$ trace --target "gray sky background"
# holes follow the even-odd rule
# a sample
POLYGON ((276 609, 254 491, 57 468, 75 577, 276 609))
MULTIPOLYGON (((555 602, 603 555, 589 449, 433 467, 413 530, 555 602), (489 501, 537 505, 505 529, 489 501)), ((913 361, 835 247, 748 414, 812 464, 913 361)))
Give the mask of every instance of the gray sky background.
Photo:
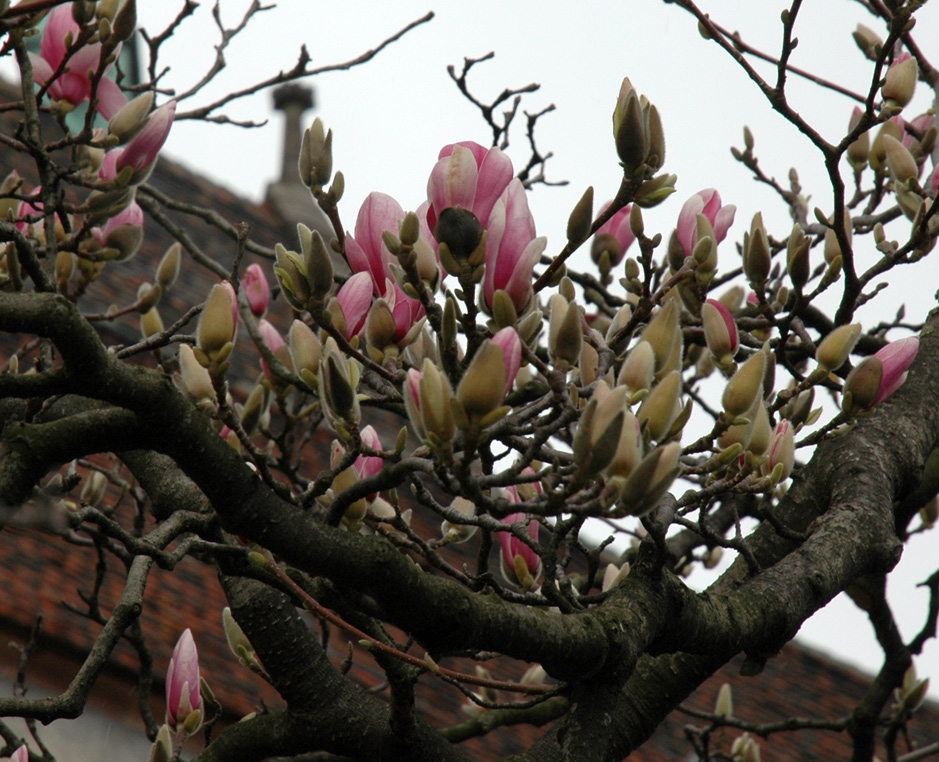
MULTIPOLYGON (((751 126, 763 170, 785 184, 790 167, 796 167, 811 203, 830 213, 832 204, 821 160, 803 136, 773 113, 758 91, 726 53, 700 37, 693 18, 674 6, 651 0, 564 2, 560 0, 477 0, 473 3, 394 2, 281 0, 275 9, 260 14, 226 51, 227 67, 204 94, 180 106, 184 110, 293 66, 304 42, 316 67, 353 59, 433 8, 437 15, 360 68, 314 77, 318 115, 334 133, 334 166, 345 174, 346 193, 340 209, 347 228, 353 228, 359 205, 370 190, 394 195, 405 209, 416 208, 425 196, 427 177, 443 144, 470 139, 487 145, 492 136, 473 106, 460 96, 445 67, 494 51, 495 59, 478 65, 470 75, 471 90, 485 102, 503 89, 539 82, 542 90, 524 97, 508 153, 518 165, 529 157, 521 109, 536 112, 553 103, 558 109, 539 120, 536 136, 541 151, 555 153, 547 165, 548 180, 570 182, 565 188, 537 187, 529 196, 540 234, 548 235, 548 253, 561 250, 568 213, 588 185, 593 185, 598 205, 614 195, 621 177, 611 135, 611 113, 624 75, 660 109, 667 140, 666 171, 678 174, 678 193, 646 217, 646 229, 669 235, 684 199, 701 188, 717 187, 726 203, 737 204, 737 220, 719 254, 727 261, 736 261, 732 242, 739 241, 755 211, 762 211, 771 236, 784 239, 792 223, 771 190, 752 182, 749 172, 730 157, 729 146, 742 146, 742 125, 751 126)), ((222 112, 235 119, 270 120, 267 126, 254 130, 176 123, 165 149, 167 154, 244 196, 257 199, 279 172, 282 122, 272 111, 269 93, 239 100, 222 112)), ((790 61, 860 93, 866 92, 872 71, 850 37, 858 21, 879 28, 858 4, 844 0, 805 3, 795 30, 800 43, 790 61)), ((871 673, 879 668, 879 652, 866 617, 843 595, 805 624, 799 638, 871 673)), ((904 637, 910 639, 923 624, 928 594, 915 586, 935 570, 937 536, 932 532, 913 539, 891 580, 890 593, 904 637)), ((161 84, 184 92, 209 69, 219 37, 206 2, 163 50, 171 70, 161 84)), ((759 0, 700 0, 712 18, 770 54, 779 50, 782 4, 759 0)), ((853 102, 790 76, 790 102, 830 141, 845 133, 853 102)), ((925 278, 900 278, 858 316, 866 325, 878 322, 905 301, 909 320, 921 320, 933 303, 935 280, 925 278)), ((182 2, 139 3, 140 25, 157 34, 177 12, 182 2)), ((931 3, 919 11, 915 33, 929 54, 931 41, 939 39, 939 6, 931 3)), ((932 641, 916 664, 921 675, 939 675, 939 647, 932 641)), ((227 26, 235 25, 249 4, 246 0, 223 0, 222 17, 227 26)), ((911 118, 931 105, 922 86, 904 115, 911 118)), ((868 238, 857 247, 861 265, 874 259, 873 242, 868 238)), ((756 66, 765 77, 774 77, 772 67, 756 66)), ((892 237, 905 234, 902 221, 892 237)))

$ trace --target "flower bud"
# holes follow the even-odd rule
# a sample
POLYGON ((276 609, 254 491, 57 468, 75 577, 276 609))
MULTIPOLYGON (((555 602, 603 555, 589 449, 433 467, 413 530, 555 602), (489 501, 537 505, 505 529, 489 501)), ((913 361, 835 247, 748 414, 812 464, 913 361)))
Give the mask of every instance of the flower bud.
POLYGON ((652 346, 646 341, 640 341, 628 354, 617 378, 617 385, 626 386, 631 394, 632 401, 638 401, 638 395, 646 393, 651 387, 653 381, 655 369, 655 355, 652 346))
POLYGON ((332 174, 332 131, 324 132, 324 126, 320 119, 316 118, 311 127, 304 131, 298 163, 298 168, 301 182, 315 192, 328 183, 332 174))
POLYGON ((714 715, 721 717, 729 717, 733 716, 733 707, 731 686, 727 683, 723 683, 720 688, 714 709, 714 715))
POLYGON ((201 687, 198 656, 197 650, 190 630, 186 629, 175 646, 167 672, 166 686, 167 724, 178 731, 182 728, 190 735, 196 731, 201 723, 201 687), (200 711, 200 718, 195 728, 190 727, 190 716, 200 711))
POLYGON ((654 509, 680 471, 681 446, 675 441, 654 450, 642 460, 626 481, 621 498, 612 515, 617 518, 626 515, 641 516, 654 509))
POLYGON ((154 307, 141 315, 141 331, 142 335, 145 339, 164 332, 164 324, 157 308, 154 307))
POLYGON ((816 360, 821 368, 829 372, 838 370, 844 363, 853 349, 859 337, 861 329, 861 323, 839 326, 829 333, 818 345, 816 352, 816 360))
POLYGON ((253 262, 246 270, 241 282, 249 307, 253 315, 258 318, 263 317, 266 312, 270 298, 270 288, 261 266, 253 262))
POLYGON ((793 428, 789 420, 781 419, 775 428, 767 459, 761 467, 763 474, 771 477, 776 484, 790 477, 794 464, 794 439, 793 428))
POLYGON ((222 614, 223 628, 229 648, 242 665, 254 670, 260 670, 260 666, 254 649, 244 632, 233 616, 229 607, 225 607, 222 614))
MULTIPOLYGON (((448 520, 444 520, 441 525, 441 534, 444 542, 458 544, 468 541, 476 532, 478 526, 471 524, 453 523, 448 520)), ((467 517, 476 516, 476 505, 468 499, 457 496, 450 504, 449 508, 467 517)))
POLYGON ((709 299, 702 305, 701 314, 706 343, 716 365, 722 369, 728 368, 732 371, 733 358, 739 346, 736 324, 728 309, 720 301, 709 299))
POLYGON ((749 234, 744 233, 743 256, 743 268, 751 286, 756 291, 761 291, 765 285, 769 275, 772 262, 767 235, 763 224, 761 212, 757 212, 753 218, 749 234))
POLYGON ((847 377, 843 388, 842 409, 849 416, 856 415, 859 411, 868 409, 872 407, 880 389, 883 372, 882 362, 875 355, 865 358, 851 370, 847 377))
POLYGON ((213 411, 216 406, 216 396, 210 375, 204 366, 199 363, 194 354, 192 347, 187 344, 179 344, 179 355, 180 379, 183 389, 190 398, 200 409, 213 411))
POLYGON ((795 222, 787 243, 787 271, 794 288, 799 292, 805 286, 810 274, 809 252, 811 241, 807 239, 800 225, 795 222))
POLYGON ((355 390, 358 384, 359 366, 341 354, 334 340, 331 336, 327 340, 319 376, 319 394, 324 415, 328 424, 341 438, 346 439, 348 434, 347 426, 358 424, 361 418, 359 401, 355 390))
POLYGON ((197 332, 197 346, 207 360, 204 364, 207 368, 210 362, 223 362, 230 352, 235 333, 235 327, 233 315, 233 303, 229 292, 219 283, 212 287, 203 309, 197 332))
POLYGON ((332 260, 327 248, 319 231, 311 230, 301 222, 297 227, 303 256, 304 272, 312 299, 323 299, 332 288, 334 271, 332 260))
POLYGON ((625 387, 618 387, 611 391, 603 380, 597 382, 593 396, 583 411, 573 443, 574 461, 585 475, 595 474, 607 468, 617 454, 625 416, 625 387))
POLYGON ((593 198, 593 187, 589 186, 572 211, 568 221, 567 230, 567 241, 573 246, 578 246, 586 240, 590 233, 592 222, 593 198))
POLYGON ((918 65, 915 59, 911 57, 909 53, 902 53, 894 62, 887 71, 881 93, 888 105, 894 105, 901 109, 909 103, 913 96, 918 77, 918 65))
POLYGON ((549 355, 558 370, 565 371, 575 366, 579 360, 583 341, 583 333, 580 309, 576 304, 572 304, 560 294, 554 294, 550 301, 550 310, 548 344, 549 355))
POLYGON ((321 342, 314 332, 303 321, 295 319, 291 325, 288 335, 289 345, 294 368, 308 386, 316 388, 322 351, 321 342))
POLYGON ((915 159, 908 149, 898 140, 887 134, 883 140, 886 162, 891 174, 896 181, 909 184, 917 179, 919 174, 919 168, 915 159))
POLYGON ((643 332, 641 339, 650 344, 654 352, 656 371, 661 370, 666 364, 672 352, 675 341, 681 341, 681 336, 678 305, 674 299, 668 299, 666 303, 653 318, 643 332))
MULTIPOLYGON (((846 154, 849 162, 856 172, 859 172, 867 166, 870 152, 870 135, 869 131, 865 131, 858 136, 848 147, 846 154)), ((859 107, 855 107, 853 111, 849 124, 849 130, 853 130, 860 121, 864 113, 859 107)))
POLYGON ((725 388, 722 398, 723 408, 732 419, 741 416, 751 408, 755 401, 763 397, 763 383, 767 361, 767 353, 763 349, 751 355, 730 380, 725 388))
POLYGON ((878 58, 883 48, 883 41, 879 35, 867 26, 859 23, 852 35, 858 47, 869 60, 876 61, 878 58))
POLYGON ((645 399, 639 409, 637 418, 652 441, 660 441, 668 433, 675 418, 680 409, 679 398, 682 386, 681 373, 674 369, 656 385, 645 399))
POLYGON ((422 441, 433 447, 439 447, 442 443, 449 442, 455 434, 455 424, 453 416, 451 401, 453 395, 448 381, 430 358, 426 358, 423 363, 421 372, 413 368, 407 372, 402 391, 408 415, 422 441))
POLYGON ((501 405, 505 395, 506 381, 506 365, 501 348, 490 340, 485 340, 479 348, 466 370, 457 390, 457 397, 470 421, 480 422, 501 405))
POLYGON ((175 241, 167 250, 161 260, 157 270, 156 278, 158 283, 164 291, 169 290, 175 283, 180 271, 181 261, 181 244, 175 241))
POLYGON ((148 91, 128 102, 112 117, 108 124, 107 134, 114 139, 117 144, 125 143, 138 134, 146 124, 156 95, 153 91, 148 91))

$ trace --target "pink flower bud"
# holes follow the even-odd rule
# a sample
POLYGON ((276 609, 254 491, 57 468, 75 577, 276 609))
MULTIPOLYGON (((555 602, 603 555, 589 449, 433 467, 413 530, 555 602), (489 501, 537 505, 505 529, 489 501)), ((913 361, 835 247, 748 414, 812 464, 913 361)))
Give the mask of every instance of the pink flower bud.
MULTIPOLYGON (((380 456, 370 456, 360 455, 352 465, 361 480, 377 474, 383 469, 384 461, 380 456)), ((377 433, 373 427, 370 425, 363 428, 360 433, 361 439, 364 446, 373 450, 380 451, 384 449, 377 433)), ((371 495, 369 499, 374 499, 371 495)))
POLYGON ((254 263, 247 268, 242 279, 241 285, 246 295, 252 313, 259 318, 263 317, 268 307, 270 296, 270 288, 260 264, 254 263))
POLYGON ((738 348, 738 335, 736 325, 730 311, 720 301, 713 299, 707 299, 701 309, 701 313, 706 342, 711 353, 719 363, 730 363, 738 348))
POLYGON ((787 478, 791 474, 794 463, 794 436, 791 424, 787 419, 781 419, 775 427, 767 461, 763 465, 764 473, 771 474, 775 472, 778 465, 782 465, 777 482, 787 478))
POLYGON ((346 338, 350 339, 354 336, 359 335, 364 331, 367 315, 372 303, 373 287, 371 275, 367 272, 357 272, 348 279, 339 290, 336 298, 342 311, 346 324, 346 338))
MULTIPOLYGON (((608 221, 598 228, 594 236, 594 241, 591 253, 596 262, 603 250, 609 251, 610 265, 615 266, 622 260, 635 238, 630 226, 630 220, 631 206, 627 206, 615 213, 608 221), (616 242, 616 248, 611 250, 611 243, 616 242)), ((604 213, 609 207, 610 201, 601 208, 600 213, 604 213)))
POLYGON ((875 406, 890 397, 905 381, 908 375, 908 370, 917 355, 919 347, 919 338, 914 336, 889 343, 874 355, 882 362, 882 373, 880 389, 874 401, 875 406))
MULTIPOLYGON (((258 329, 262 339, 273 354, 285 346, 285 341, 277 329, 266 319, 261 319, 258 324, 258 329)), ((270 369, 266 358, 262 355, 260 360, 262 369, 265 376, 270 376, 270 369)))
POLYGON ((10 758, 10 762, 29 762, 29 753, 27 745, 23 744, 14 752, 10 758))
POLYGON ((176 102, 172 101, 157 109, 152 113, 143 129, 129 142, 116 159, 115 168, 118 174, 126 167, 131 167, 133 172, 131 183, 136 184, 146 179, 168 135, 175 116, 176 102))
POLYGON ((689 198, 683 206, 680 212, 677 225, 677 236, 682 245, 686 257, 692 255, 697 239, 697 214, 704 214, 713 229, 717 243, 723 241, 730 227, 733 223, 736 209, 734 205, 722 206, 719 193, 715 189, 711 188, 700 191, 689 198))
MULTIPOLYGON (((517 574, 516 557, 520 558, 532 581, 537 579, 541 565, 541 559, 534 550, 522 541, 507 531, 501 531, 499 535, 502 554, 503 569, 510 581, 517 583, 522 583, 517 574)), ((528 522, 528 532, 534 542, 538 542, 539 524, 535 519, 528 522)), ((503 523, 512 524, 522 521, 526 518, 524 513, 513 513, 503 518, 503 523)), ((519 502, 519 497, 515 486, 506 488, 504 495, 511 502, 519 502)))
POLYGON ((912 98, 918 78, 919 71, 917 62, 906 52, 897 57, 886 73, 882 90, 882 95, 885 100, 889 101, 901 108, 907 105, 912 98))
POLYGON ((198 653, 190 629, 187 628, 180 637, 174 649, 167 672, 166 685, 167 723, 175 729, 185 723, 191 713, 201 709, 201 692, 198 653))
POLYGON ((513 385, 521 364, 521 341, 515 329, 511 327, 506 327, 497 332, 493 337, 492 341, 502 350, 505 361, 506 381, 505 394, 508 395, 513 385))

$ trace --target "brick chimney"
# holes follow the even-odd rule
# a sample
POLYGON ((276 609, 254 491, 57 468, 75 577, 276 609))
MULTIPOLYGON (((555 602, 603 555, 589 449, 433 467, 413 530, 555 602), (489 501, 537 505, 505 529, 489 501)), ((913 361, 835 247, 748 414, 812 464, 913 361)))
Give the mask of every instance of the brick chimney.
MULTIPOLYGON (((302 222, 312 229, 318 230, 327 242, 335 236, 331 224, 313 199, 309 189, 300 182, 298 163, 303 131, 307 125, 302 120, 303 114, 314 106, 313 88, 294 83, 290 83, 273 90, 274 109, 284 113, 284 134, 280 176, 279 180, 268 185, 265 199, 286 222, 293 224, 302 222)), ((335 266, 342 272, 349 272, 345 264, 338 256, 335 266)), ((292 245, 299 245, 295 240, 292 245)))

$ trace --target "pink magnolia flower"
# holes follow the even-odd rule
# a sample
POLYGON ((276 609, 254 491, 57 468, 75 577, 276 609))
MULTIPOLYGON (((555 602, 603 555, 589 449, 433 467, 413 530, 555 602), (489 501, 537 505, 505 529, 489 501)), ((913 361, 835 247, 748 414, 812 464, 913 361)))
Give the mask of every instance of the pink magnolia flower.
POLYGON ((720 195, 715 189, 711 188, 700 191, 689 198, 683 206, 680 212, 677 225, 677 235, 687 257, 693 253, 697 238, 697 215, 702 214, 708 219, 714 231, 717 243, 723 241, 734 219, 736 209, 735 205, 722 206, 720 195))
POLYGON ((483 295, 486 307, 492 309, 494 291, 503 289, 509 296, 518 312, 522 312, 532 298, 532 272, 546 246, 546 237, 536 237, 534 219, 529 209, 525 190, 519 179, 513 179, 496 202, 485 226, 487 230, 483 295))
MULTIPOLYGON (((594 249, 599 249, 598 254, 605 249, 611 253, 610 265, 614 266, 620 262, 635 239, 630 226, 630 220, 631 206, 627 206, 617 212, 594 233, 594 249), (617 250, 610 250, 609 240, 615 241, 617 245, 617 250)), ((601 215, 607 210, 612 202, 607 202, 600 210, 601 215)))
POLYGON ((15 751, 10 758, 10 762, 29 762, 29 753, 27 745, 23 744, 15 751))
MULTIPOLYGON (((541 559, 533 549, 508 531, 500 531, 499 536, 502 554, 503 569, 511 581, 518 582, 515 572, 515 556, 521 556, 532 579, 537 579, 541 565, 541 559)), ((511 525, 524 520, 526 513, 513 513, 503 518, 503 523, 511 525)), ((538 542, 539 523, 533 519, 528 524, 528 532, 534 542, 538 542)), ((504 496, 511 502, 520 502, 516 486, 512 486, 505 489, 504 496)))
MULTIPOLYGON (((91 73, 97 72, 101 61, 101 43, 86 44, 75 52, 68 60, 64 72, 51 82, 53 75, 62 63, 67 52, 66 41, 67 35, 76 40, 81 27, 74 21, 70 3, 58 6, 49 14, 40 43, 40 55, 30 54, 34 80, 41 86, 47 86, 50 96, 69 110, 91 98, 91 73)), ((106 76, 112 65, 108 64, 104 68, 105 75, 99 81, 96 93, 98 111, 109 120, 127 101, 117 84, 106 76)), ((115 57, 120 53, 119 44, 114 52, 115 57)))
POLYGON ((505 396, 509 393, 513 386, 521 364, 521 341, 514 327, 506 327, 497 332, 491 340, 502 350, 505 361, 506 377, 505 396))
POLYGON ((353 272, 357 273, 366 272, 371 275, 373 294, 380 297, 386 289, 386 279, 391 277, 390 264, 396 262, 396 258, 383 243, 382 233, 387 230, 397 233, 399 223, 405 216, 403 209, 395 199, 385 193, 371 192, 361 206, 357 217, 354 237, 347 232, 345 240, 346 257, 353 272))
POLYGON ((348 340, 364 331, 367 316, 372 302, 373 288, 371 276, 368 272, 357 272, 348 279, 339 290, 336 298, 342 311, 346 324, 345 336, 348 340))
POLYGON ((44 208, 42 202, 38 200, 41 195, 42 186, 37 186, 32 190, 30 195, 34 196, 38 199, 33 202, 21 201, 17 208, 17 218, 22 220, 16 223, 17 229, 24 234, 26 233, 30 224, 36 224, 35 222, 31 223, 24 219, 31 216, 42 215, 44 208))
POLYGON ((426 218, 430 231, 434 231, 440 211, 449 207, 460 207, 472 212, 484 227, 495 204, 513 178, 514 170, 510 159, 497 148, 487 149, 473 141, 464 141, 443 147, 438 156, 438 161, 430 175, 427 188, 429 204, 426 218))
POLYGON ((880 349, 874 356, 882 362, 882 373, 879 391, 873 402, 874 407, 888 398, 902 386, 908 375, 908 370, 917 355, 919 347, 919 338, 914 336, 892 342, 880 349))
POLYGON ((270 288, 261 266, 253 262, 246 270, 241 282, 241 286, 245 293, 252 314, 259 318, 263 317, 268 307, 270 296, 270 288))
POLYGON ((190 629, 187 628, 180 637, 174 649, 167 672, 166 685, 167 723, 174 728, 183 724, 191 713, 201 708, 201 691, 198 654, 190 629))
MULTIPOLYGON (((402 338, 416 321, 422 317, 425 311, 419 300, 408 297, 394 281, 390 265, 397 260, 384 244, 382 234, 385 230, 397 233, 399 222, 404 219, 405 213, 396 200, 386 194, 374 192, 369 194, 359 211, 356 223, 355 236, 347 235, 345 241, 346 256, 353 273, 369 273, 373 295, 386 298, 395 317, 398 339, 402 338)), ((360 326, 358 322, 358 310, 364 306, 366 313, 370 304, 366 306, 360 290, 362 285, 357 284, 355 294, 347 294, 347 299, 356 298, 350 304, 355 310, 356 319, 352 321, 346 313, 342 298, 340 302, 346 317, 348 335, 356 335, 364 329, 364 315, 360 326), (353 330, 353 321, 357 330, 353 330)))

